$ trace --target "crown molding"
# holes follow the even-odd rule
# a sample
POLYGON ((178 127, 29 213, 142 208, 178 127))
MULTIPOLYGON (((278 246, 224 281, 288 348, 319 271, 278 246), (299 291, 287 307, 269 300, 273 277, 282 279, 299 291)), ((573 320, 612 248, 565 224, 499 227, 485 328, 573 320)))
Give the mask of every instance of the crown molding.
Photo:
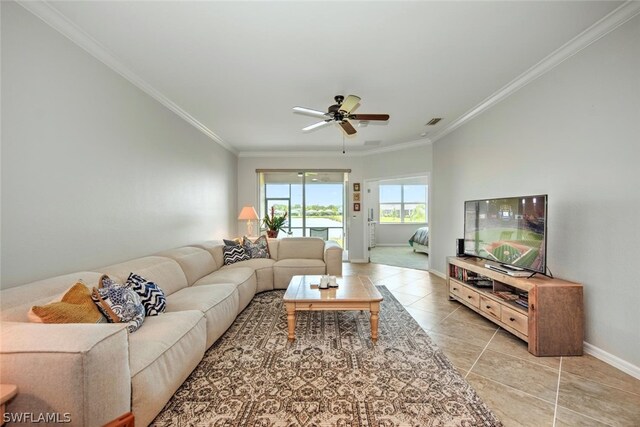
POLYGON ((187 112, 154 87, 132 71, 113 55, 105 47, 70 20, 53 6, 44 0, 34 1, 19 0, 18 4, 36 16, 117 73, 180 117, 215 142, 232 153, 237 154, 237 150, 224 141, 210 129, 187 112))
POLYGON ((557 49, 503 87, 450 123, 439 132, 431 137, 431 141, 435 142, 505 99, 525 86, 551 70, 567 59, 579 52, 617 28, 640 13, 640 1, 628 0, 572 39, 557 49))
POLYGON ((361 157, 390 152, 403 150, 416 147, 429 145, 433 142, 426 138, 421 140, 398 144, 386 147, 381 147, 369 150, 362 150, 343 153, 339 150, 333 151, 240 151, 237 156, 241 158, 256 157, 270 158, 277 157, 295 158, 304 157, 361 157))
POLYGON ((363 153, 363 156, 386 153, 407 149, 418 147, 422 146, 431 145, 433 141, 429 138, 424 138, 422 139, 393 145, 385 147, 380 147, 369 150, 363 153))
POLYGON ((45 0, 18 0, 18 4, 36 16, 126 79, 224 148, 240 157, 332 157, 347 156, 358 157, 390 152, 430 144, 440 139, 495 105, 536 79, 640 13, 640 1, 628 0, 584 31, 556 50, 486 99, 450 123, 439 132, 427 139, 364 151, 351 152, 346 154, 321 151, 276 152, 272 151, 239 151, 227 143, 210 129, 128 68, 104 47, 45 0))
POLYGON ((341 151, 241 151, 237 154, 239 158, 251 158, 255 157, 268 158, 288 158, 311 157, 357 157, 362 154, 351 152, 342 153, 341 151))

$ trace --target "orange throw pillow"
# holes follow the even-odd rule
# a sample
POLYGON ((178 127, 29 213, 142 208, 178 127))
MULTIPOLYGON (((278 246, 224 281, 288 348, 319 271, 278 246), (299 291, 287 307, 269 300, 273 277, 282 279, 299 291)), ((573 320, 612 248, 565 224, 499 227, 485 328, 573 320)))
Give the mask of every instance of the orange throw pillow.
POLYGON ((32 321, 44 323, 98 323, 106 321, 91 298, 91 291, 82 283, 78 282, 67 291, 59 302, 53 302, 43 306, 33 306, 29 314, 32 321))

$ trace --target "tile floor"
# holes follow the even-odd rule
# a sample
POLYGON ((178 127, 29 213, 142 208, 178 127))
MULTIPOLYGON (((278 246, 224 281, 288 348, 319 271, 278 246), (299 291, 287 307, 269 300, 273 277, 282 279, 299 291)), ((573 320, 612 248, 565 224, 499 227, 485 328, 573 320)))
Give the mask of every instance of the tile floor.
POLYGON ((526 344, 457 302, 449 301, 445 281, 425 271, 375 264, 356 264, 344 263, 343 274, 367 274, 376 285, 385 285, 406 308, 451 361, 506 426, 640 426, 640 381, 591 356, 538 358, 528 353, 526 344))

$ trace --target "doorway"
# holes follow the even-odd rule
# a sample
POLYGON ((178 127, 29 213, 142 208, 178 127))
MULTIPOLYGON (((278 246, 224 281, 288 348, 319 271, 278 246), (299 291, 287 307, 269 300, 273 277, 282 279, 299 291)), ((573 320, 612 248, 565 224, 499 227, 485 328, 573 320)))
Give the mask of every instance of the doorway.
POLYGON ((429 209, 429 186, 428 175, 370 180, 365 181, 366 193, 368 252, 369 262, 423 270, 429 270, 429 225, 428 221, 429 209))

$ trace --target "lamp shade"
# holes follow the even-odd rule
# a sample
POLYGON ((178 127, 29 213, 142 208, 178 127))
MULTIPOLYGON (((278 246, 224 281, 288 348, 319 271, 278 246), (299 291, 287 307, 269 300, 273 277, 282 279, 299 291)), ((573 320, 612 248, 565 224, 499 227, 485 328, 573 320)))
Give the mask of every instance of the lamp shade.
POLYGON ((241 211, 238 218, 240 220, 255 220, 259 219, 256 211, 254 207, 252 206, 244 206, 241 211))

